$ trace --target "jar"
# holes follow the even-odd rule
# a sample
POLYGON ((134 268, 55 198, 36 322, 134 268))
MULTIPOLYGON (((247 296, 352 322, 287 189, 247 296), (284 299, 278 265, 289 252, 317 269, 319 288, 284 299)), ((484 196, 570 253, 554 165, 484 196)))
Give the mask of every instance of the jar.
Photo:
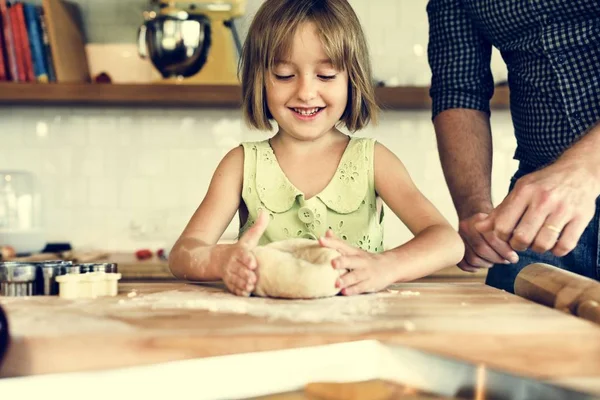
POLYGON ((31 172, 23 171, 0 171, 0 245, 12 247, 17 254, 39 253, 46 245, 42 219, 42 202, 37 179, 31 172))

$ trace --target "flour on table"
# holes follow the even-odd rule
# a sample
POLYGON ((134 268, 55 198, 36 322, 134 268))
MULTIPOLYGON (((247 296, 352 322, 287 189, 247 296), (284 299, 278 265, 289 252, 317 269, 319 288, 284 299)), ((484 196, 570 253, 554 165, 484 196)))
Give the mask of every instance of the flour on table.
MULTIPOLYGON (((125 308, 136 308, 142 306, 147 306, 153 309, 171 309, 175 308, 194 309, 199 309, 217 313, 230 313, 243 314, 275 320, 288 320, 294 322, 355 322, 372 320, 374 316, 384 314, 388 308, 383 300, 394 295, 385 293, 369 294, 357 296, 339 296, 319 299, 305 300, 287 300, 253 297, 239 297, 223 291, 179 291, 175 290, 141 296, 119 302, 119 306, 125 308)), ((399 321, 401 327, 404 321, 399 321)))
POLYGON ((29 309, 24 312, 17 312, 10 310, 9 326, 11 337, 16 338, 22 336, 32 337, 35 336, 65 336, 77 334, 120 333, 137 331, 136 328, 124 322, 107 318, 99 318, 98 316, 81 312, 66 313, 62 312, 52 312, 51 310, 29 309))

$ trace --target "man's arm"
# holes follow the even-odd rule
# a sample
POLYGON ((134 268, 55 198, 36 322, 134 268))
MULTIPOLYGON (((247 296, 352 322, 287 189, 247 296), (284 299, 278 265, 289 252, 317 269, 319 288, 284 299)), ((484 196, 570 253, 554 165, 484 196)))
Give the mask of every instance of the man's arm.
POLYGON ((459 232, 466 246, 465 257, 458 265, 465 271, 474 271, 481 267, 488 268, 497 263, 517 262, 518 257, 510 247, 491 232, 485 236, 475 228, 475 223, 484 219, 492 209, 491 194, 491 182, 492 145, 489 121, 489 101, 493 93, 493 79, 490 68, 491 44, 479 31, 460 0, 430 0, 427 6, 429 25, 428 59, 432 72, 432 80, 430 92, 432 99, 432 113, 438 141, 438 146, 443 169, 459 218, 459 232))
POLYGON ((489 101, 493 93, 493 79, 490 68, 491 54, 491 44, 482 36, 459 0, 430 0, 427 6, 429 25, 428 59, 432 74, 430 94, 432 99, 432 114, 437 137, 439 154, 446 179, 460 220, 468 218, 477 213, 489 213, 493 208, 491 200, 491 182, 492 145, 489 121, 489 101))
POLYGON ((464 220, 478 213, 486 213, 492 212, 491 187, 492 143, 488 114, 480 111, 469 109, 448 109, 437 115, 434 120, 434 124, 442 167, 459 219, 464 220))

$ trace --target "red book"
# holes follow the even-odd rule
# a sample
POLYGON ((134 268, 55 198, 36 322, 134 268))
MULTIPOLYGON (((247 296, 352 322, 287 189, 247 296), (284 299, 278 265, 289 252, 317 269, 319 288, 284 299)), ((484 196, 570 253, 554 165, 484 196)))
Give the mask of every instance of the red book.
POLYGON ((17 65, 18 79, 19 82, 25 82, 27 78, 27 75, 25 71, 25 67, 22 43, 20 32, 21 31, 18 25, 18 20, 17 11, 13 4, 9 9, 10 22, 11 26, 11 30, 13 37, 13 42, 16 61, 17 65))
POLYGON ((26 80, 30 82, 35 82, 36 80, 33 65, 31 51, 28 33, 25 21, 23 4, 19 2, 12 5, 15 11, 17 21, 17 25, 16 27, 19 31, 19 36, 21 40, 20 47, 21 45, 25 75, 26 73, 26 80))
POLYGON ((2 17, 2 27, 4 39, 4 48, 6 52, 6 66, 8 69, 8 77, 13 81, 18 81, 18 69, 14 46, 14 40, 11 27, 11 20, 8 7, 5 0, 0 0, 0 17, 2 17))
POLYGON ((7 70, 5 66, 5 58, 4 54, 5 50, 3 30, 2 13, 2 9, 0 9, 0 81, 4 81, 7 80, 7 70))

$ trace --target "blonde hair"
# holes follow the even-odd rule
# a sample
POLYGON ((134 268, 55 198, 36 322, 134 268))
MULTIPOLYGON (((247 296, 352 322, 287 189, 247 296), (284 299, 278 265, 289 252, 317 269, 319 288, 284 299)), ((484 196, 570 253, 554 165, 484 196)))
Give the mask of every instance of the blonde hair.
POLYGON ((314 23, 320 36, 325 52, 336 69, 348 71, 348 101, 340 120, 349 131, 353 132, 364 127, 371 121, 376 122, 378 109, 375 99, 371 68, 365 36, 357 16, 347 0, 266 0, 258 10, 251 24, 242 51, 238 72, 241 76, 242 88, 242 105, 245 122, 250 126, 262 130, 272 130, 271 115, 267 107, 265 81, 278 60, 285 59, 291 50, 294 35, 299 26, 307 22, 314 23))

